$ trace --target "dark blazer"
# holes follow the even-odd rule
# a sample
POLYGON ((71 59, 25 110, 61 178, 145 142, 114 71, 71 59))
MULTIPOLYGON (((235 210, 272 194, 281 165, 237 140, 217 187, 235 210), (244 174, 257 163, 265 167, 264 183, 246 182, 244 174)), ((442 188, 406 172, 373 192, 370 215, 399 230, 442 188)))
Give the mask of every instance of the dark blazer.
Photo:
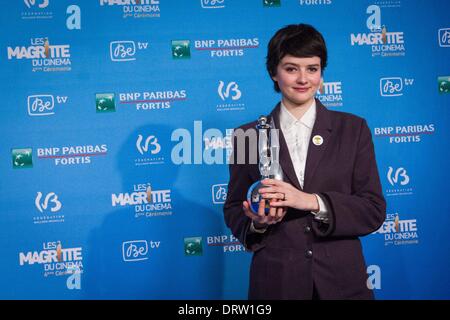
MULTIPOLYGON (((313 284, 322 299, 373 299, 373 292, 367 288, 366 282, 367 278, 366 267, 359 237, 369 234, 377 230, 385 219, 386 204, 382 193, 371 134, 365 120, 352 114, 327 110, 316 98, 317 114, 311 136, 320 135, 323 139, 323 145, 317 146, 310 139, 305 169, 304 192, 317 194, 323 199, 330 211, 329 224, 322 223, 314 219, 310 212, 289 208, 285 217, 280 223, 270 226, 264 234, 248 232, 251 221, 243 212, 242 203, 251 184, 261 178, 257 164, 230 164, 230 178, 227 197, 224 207, 225 222, 232 232, 253 255, 250 270, 249 299, 311 299, 313 294, 313 284)), ((280 129, 280 162, 284 175, 284 179, 301 191, 284 137, 280 129)), ((280 128, 279 119, 279 103, 271 113, 276 127, 280 128)), ((244 130, 255 127, 256 121, 239 127, 244 130)), ((233 149, 235 157, 236 144, 233 149)), ((246 153, 249 147, 247 143, 246 153)))

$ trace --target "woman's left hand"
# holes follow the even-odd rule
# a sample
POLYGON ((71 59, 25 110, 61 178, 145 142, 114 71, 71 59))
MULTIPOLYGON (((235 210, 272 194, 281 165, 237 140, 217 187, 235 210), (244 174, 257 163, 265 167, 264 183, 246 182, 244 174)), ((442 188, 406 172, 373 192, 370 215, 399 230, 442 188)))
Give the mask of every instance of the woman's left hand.
POLYGON ((316 196, 299 190, 290 184, 286 182, 272 179, 263 179, 262 184, 268 187, 262 187, 259 191, 263 198, 271 200, 273 199, 277 201, 270 201, 270 206, 275 207, 289 207, 301 210, 310 211, 319 211, 319 205, 316 196))

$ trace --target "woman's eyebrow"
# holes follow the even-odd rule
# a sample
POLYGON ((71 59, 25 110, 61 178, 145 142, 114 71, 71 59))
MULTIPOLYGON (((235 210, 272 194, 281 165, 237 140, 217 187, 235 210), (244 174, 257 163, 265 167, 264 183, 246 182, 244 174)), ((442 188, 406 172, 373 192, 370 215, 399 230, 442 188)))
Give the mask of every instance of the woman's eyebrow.
MULTIPOLYGON (((291 65, 296 66, 294 67, 298 67, 301 66, 297 64, 292 62, 286 62, 282 64, 282 66, 291 65)), ((318 67, 321 65, 317 64, 309 64, 305 66, 309 67, 318 67)))

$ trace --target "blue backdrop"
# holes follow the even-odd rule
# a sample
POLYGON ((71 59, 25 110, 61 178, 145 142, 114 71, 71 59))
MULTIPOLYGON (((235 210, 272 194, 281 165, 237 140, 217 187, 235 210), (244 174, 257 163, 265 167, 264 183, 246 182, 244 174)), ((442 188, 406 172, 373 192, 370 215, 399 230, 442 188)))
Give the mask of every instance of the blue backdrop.
POLYGON ((269 112, 279 99, 265 70, 266 45, 276 30, 290 23, 310 23, 323 33, 329 50, 329 65, 324 73, 325 87, 317 96, 330 109, 354 113, 367 119, 372 132, 383 189, 388 203, 386 221, 379 231, 362 239, 367 262, 368 283, 379 299, 450 299, 448 226, 450 209, 446 187, 449 180, 448 158, 450 83, 450 5, 449 1, 376 0, 372 1, 304 0, 140 0, 27 0, 2 3, 0 47, 1 124, 0 131, 0 220, 1 230, 0 299, 246 299, 250 256, 224 225, 222 209, 227 189, 231 129, 269 112))

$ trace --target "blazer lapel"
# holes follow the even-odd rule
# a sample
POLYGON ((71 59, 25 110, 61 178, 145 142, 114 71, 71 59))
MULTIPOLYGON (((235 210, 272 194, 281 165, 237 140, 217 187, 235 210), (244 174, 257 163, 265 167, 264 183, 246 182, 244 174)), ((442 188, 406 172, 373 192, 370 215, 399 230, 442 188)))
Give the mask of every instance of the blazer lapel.
POLYGON ((301 190, 302 189, 296 175, 293 165, 285 139, 283 133, 281 129, 279 117, 279 113, 281 105, 280 106, 280 102, 273 110, 270 115, 274 121, 276 129, 279 129, 279 139, 280 147, 279 160, 285 176, 289 182, 293 184, 297 188, 301 190))
POLYGON ((325 153, 328 144, 330 140, 332 129, 332 125, 330 117, 330 113, 321 103, 317 98, 316 100, 316 118, 313 129, 311 134, 311 138, 309 144, 305 168, 304 189, 307 190, 312 180, 321 160, 325 153), (317 138, 315 142, 314 143, 314 138, 317 138))

